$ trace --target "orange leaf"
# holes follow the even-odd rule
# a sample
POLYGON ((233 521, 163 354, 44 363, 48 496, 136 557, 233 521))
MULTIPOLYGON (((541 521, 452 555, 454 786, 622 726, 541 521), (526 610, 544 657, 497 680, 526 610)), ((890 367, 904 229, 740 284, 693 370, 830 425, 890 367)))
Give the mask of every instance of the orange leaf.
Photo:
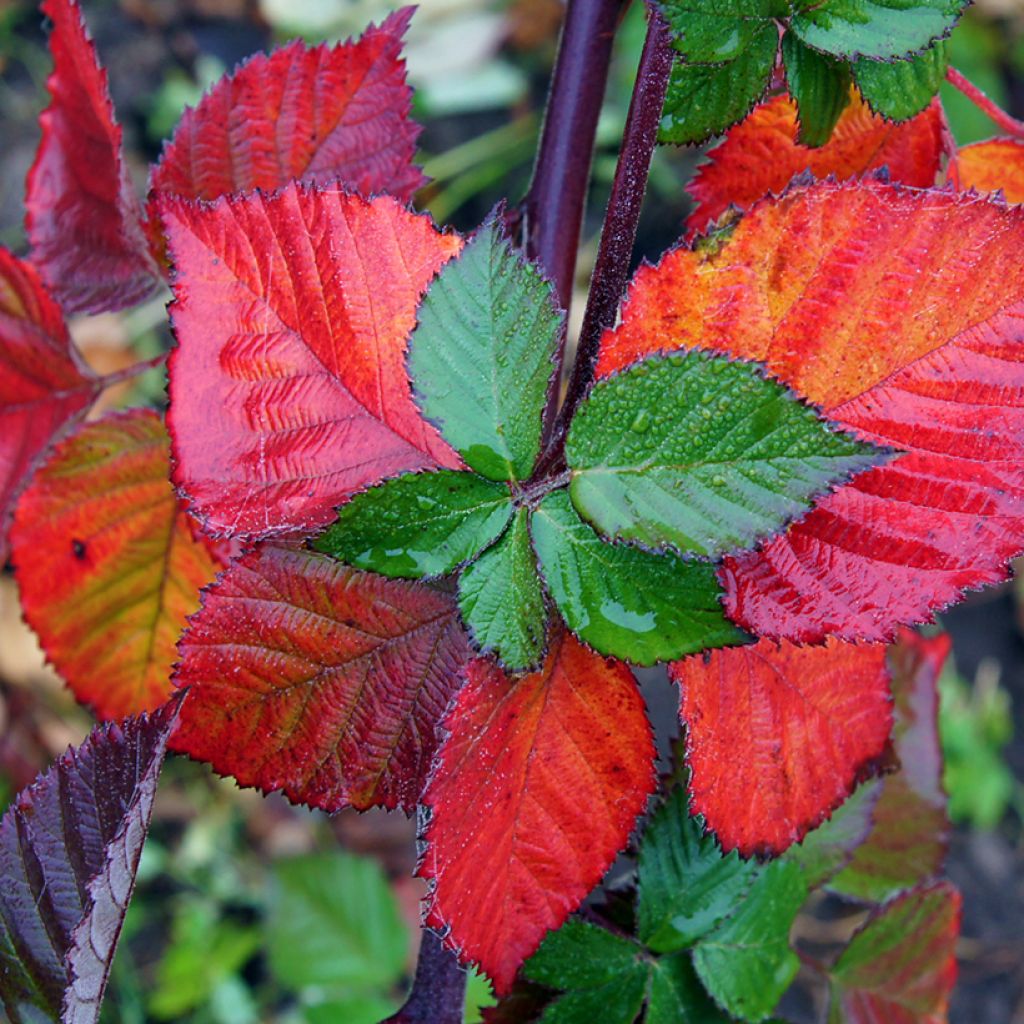
POLYGON ((199 589, 212 579, 218 566, 206 545, 194 537, 192 527, 169 482, 169 441, 158 415, 143 409, 88 423, 58 446, 18 502, 11 534, 13 558, 26 619, 37 632, 48 657, 80 700, 94 708, 100 718, 112 719, 159 707, 171 693, 170 672, 186 617, 199 607, 199 589))
POLYGON ((686 223, 691 231, 701 231, 732 205, 745 210, 769 192, 781 193, 794 176, 808 169, 817 179, 832 175, 844 180, 885 166, 893 181, 920 188, 934 185, 948 147, 948 133, 941 105, 937 99, 918 116, 895 125, 872 112, 855 90, 826 145, 814 149, 797 143, 798 122, 796 105, 788 95, 779 95, 757 107, 752 114, 729 131, 723 142, 709 152, 687 189, 697 206, 686 223))
POLYGON ((492 979, 499 994, 507 993, 522 961, 536 949, 546 932, 559 926, 602 877, 626 841, 654 786, 652 734, 635 680, 623 664, 598 656, 566 633, 554 641, 542 670, 518 679, 510 678, 489 659, 471 662, 468 681, 444 723, 449 734, 424 799, 431 812, 419 875, 434 882, 426 924, 441 930, 462 959, 479 963, 492 979))
POLYGON ((725 559, 721 572, 730 618, 757 635, 811 642, 833 632, 847 639, 889 640, 900 623, 921 622, 971 589, 1007 578, 1007 562, 1024 548, 1024 285, 1019 257, 1024 248, 1024 211, 952 191, 912 191, 872 181, 793 188, 781 201, 764 201, 739 222, 729 240, 713 252, 673 251, 656 267, 641 268, 632 286, 619 328, 604 337, 598 370, 602 377, 656 350, 701 347, 764 362, 771 373, 820 406, 829 418, 864 438, 908 454, 861 474, 823 499, 809 515, 756 550, 725 559))
POLYGON ((692 813, 702 814, 727 851, 736 848, 743 854, 780 853, 827 817, 878 762, 889 738, 892 716, 884 644, 850 644, 833 639, 821 647, 803 647, 763 640, 752 646, 722 649, 673 663, 669 671, 681 689, 680 715, 685 724, 692 813))
POLYGON ((1009 203, 1024 203, 1024 141, 1007 138, 998 138, 966 146, 959 150, 951 169, 951 177, 961 189, 974 189, 981 192, 993 192, 1001 189, 1009 203))

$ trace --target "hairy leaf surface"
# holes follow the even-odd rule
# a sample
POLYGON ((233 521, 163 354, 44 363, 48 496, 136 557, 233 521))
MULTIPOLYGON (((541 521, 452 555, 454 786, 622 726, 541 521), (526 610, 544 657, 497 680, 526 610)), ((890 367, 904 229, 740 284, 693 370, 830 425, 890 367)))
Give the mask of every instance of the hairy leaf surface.
POLYGON ((441 265, 461 247, 457 236, 440 234, 426 217, 414 215, 389 196, 372 199, 291 183, 271 197, 255 193, 202 205, 166 198, 161 206, 176 272, 172 317, 179 345, 170 361, 170 426, 177 463, 175 479, 192 501, 194 510, 215 532, 261 537, 323 526, 334 520, 334 509, 354 492, 406 470, 460 466, 456 456, 414 406, 403 361, 420 296, 441 265))
POLYGON ((203 597, 202 607, 180 643, 181 661, 174 681, 190 688, 172 744, 173 748, 210 763, 216 771, 267 792, 281 790, 291 800, 334 812, 349 805, 363 810, 374 805, 411 810, 418 801, 437 743, 436 728, 449 701, 459 688, 470 651, 452 597, 430 587, 353 571, 321 554, 264 544, 233 563, 203 597))
POLYGON ((707 563, 684 561, 671 554, 659 555, 628 546, 605 543, 576 512, 565 490, 548 494, 532 517, 531 530, 542 573, 553 599, 570 629, 598 651, 638 664, 650 664, 713 647, 742 642, 746 637, 723 617, 713 566, 707 563))
POLYGON ((470 663, 467 682, 444 723, 448 735, 423 801, 430 810, 419 874, 434 883, 426 923, 439 930, 464 961, 479 963, 492 979, 499 994, 507 992, 523 959, 536 949, 546 931, 558 927, 600 879, 626 841, 654 786, 652 736, 636 681, 624 665, 599 657, 566 633, 554 638, 542 670, 519 678, 507 677, 493 662, 482 658, 470 663))
POLYGON ((865 840, 854 850, 848 866, 831 881, 830 888, 854 898, 881 901, 940 872, 946 851, 950 827, 946 812, 946 796, 942 787, 942 756, 938 733, 938 679, 950 649, 950 638, 944 634, 929 639, 904 629, 897 645, 888 649, 894 708, 893 748, 902 768, 881 780, 881 789, 872 812, 872 827, 865 840))
POLYGON ((462 571, 458 585, 458 599, 463 618, 476 645, 483 651, 494 651, 507 668, 518 670, 537 666, 544 652, 548 615, 529 531, 527 510, 518 508, 510 527, 498 542, 462 571))
POLYGON ((907 124, 893 125, 873 113, 854 91, 827 143, 816 150, 798 143, 800 120, 796 103, 786 95, 776 96, 757 108, 751 116, 731 130, 724 141, 709 152, 687 189, 697 205, 687 222, 689 228, 700 232, 732 205, 746 210, 768 192, 781 193, 795 175, 807 170, 820 179, 832 175, 842 179, 885 167, 893 181, 917 187, 934 186, 946 148, 943 113, 938 101, 907 124))
POLYGON ((194 526, 170 484, 169 438, 160 417, 148 410, 135 410, 86 424, 61 443, 37 473, 17 505, 11 533, 12 552, 25 618, 38 634, 45 653, 80 701, 92 707, 100 718, 115 718, 160 707, 171 693, 170 670, 177 659, 176 644, 190 614, 199 608, 199 590, 213 579, 218 567, 212 548, 194 533, 194 526))
POLYGON ((564 318, 554 300, 553 288, 536 265, 526 262, 505 237, 496 217, 492 217, 467 244, 459 256, 445 266, 426 292, 409 346, 408 364, 418 406, 472 469, 493 480, 527 480, 540 450, 543 409, 555 368, 553 360, 564 318))
POLYGON ((872 1024, 878 1020, 890 1024, 940 1024, 947 1020, 947 1007, 957 973, 955 950, 959 930, 961 901, 959 892, 947 882, 912 890, 875 911, 849 943, 830 972, 831 1002, 829 1024, 872 1024))
POLYGON ((0 824, 0 864, 5 884, 0 889, 0 996, 13 1024, 59 1021, 63 1024, 96 1024, 118 938, 131 895, 169 734, 177 711, 177 702, 171 702, 151 716, 96 727, 80 747, 68 750, 49 771, 16 797, 0 824))
POLYGON ((698 352, 648 358, 596 384, 573 418, 566 445, 566 458, 573 477, 569 489, 575 507, 606 537, 631 541, 649 548, 716 557, 728 550, 750 547, 808 509, 814 495, 885 458, 884 454, 834 429, 783 387, 759 374, 758 368, 698 352))
POLYGON ((16 499, 43 453, 61 430, 81 417, 99 392, 97 382, 77 353, 68 335, 60 309, 43 286, 35 269, 0 247, 0 564, 7 559, 7 524, 16 499))
POLYGON ((308 183, 333 184, 367 194, 387 192, 407 201, 426 180, 413 160, 419 128, 409 119, 412 91, 406 82, 400 47, 414 9, 408 6, 388 16, 379 27, 371 25, 358 40, 309 48, 298 40, 267 55, 256 54, 214 86, 194 109, 186 110, 152 175, 152 192, 211 200, 226 194, 258 188, 269 191, 296 180, 308 183))
POLYGON ((970 589, 1006 579, 1008 561, 1024 548, 1024 291, 1019 254, 1024 248, 1024 210, 953 192, 910 191, 876 182, 823 182, 758 205, 715 252, 673 251, 656 267, 639 271, 619 328, 605 336, 597 373, 602 377, 668 345, 703 348, 757 360, 850 432, 908 454, 859 475, 822 500, 811 513, 757 550, 726 559, 720 572, 729 616, 754 634, 814 642, 830 632, 849 639, 890 640, 898 624, 923 621, 970 589))
POLYGON ((1001 189, 1009 203, 1024 203, 1024 141, 1007 138, 1000 138, 965 146, 958 151, 953 166, 953 173, 959 187, 963 189, 975 189, 981 192, 993 192, 1001 189))
POLYGON ((782 852, 837 807, 883 752, 892 722, 884 644, 858 645, 831 639, 821 647, 803 647, 763 640, 752 646, 717 651, 672 664, 669 671, 681 689, 680 713, 685 725, 693 811, 703 816, 726 850, 737 849, 744 855, 782 852))
POLYGON ((141 209, 123 160, 121 129, 115 120, 105 71, 100 67, 93 42, 87 33, 77 0, 44 0, 41 10, 53 22, 49 43, 55 66, 46 83, 52 101, 39 118, 43 136, 27 180, 26 225, 34 265, 67 312, 121 309, 139 302, 153 290, 159 272, 151 258, 141 221, 141 209))
POLYGON ((339 510, 338 520, 315 541, 315 548, 358 568, 400 578, 416 578, 445 575, 472 558, 501 534, 513 513, 510 489, 469 472, 443 470, 432 473, 405 474, 361 493, 339 510))

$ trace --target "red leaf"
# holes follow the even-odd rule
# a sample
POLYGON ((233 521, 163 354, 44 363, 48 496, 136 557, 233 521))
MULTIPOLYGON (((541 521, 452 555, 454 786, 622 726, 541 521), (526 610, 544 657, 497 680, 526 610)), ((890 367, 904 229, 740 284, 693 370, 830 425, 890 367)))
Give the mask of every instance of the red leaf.
POLYGON ((47 283, 67 311, 98 311, 119 309, 139 302, 155 288, 158 271, 150 255, 141 220, 141 210, 123 159, 121 129, 115 120, 105 72, 100 66, 76 0, 43 0, 42 11, 54 22, 49 41, 55 68, 46 82, 52 101, 40 117, 42 139, 27 180, 26 228, 32 249, 32 258, 47 283))
POLYGON ((171 747, 212 764, 215 770, 266 792, 282 790, 291 800, 334 811, 350 805, 363 810, 376 804, 413 810, 418 800, 436 747, 436 729, 448 703, 459 687, 471 652, 452 596, 435 588, 354 571, 325 556, 303 550, 263 545, 235 562, 203 596, 202 609, 181 641, 177 685, 190 688, 171 747))
POLYGON ((699 346, 758 361, 849 431, 909 453, 865 473, 825 497, 810 514, 758 550, 725 559, 721 572, 730 618, 757 635, 813 642, 832 632, 848 639, 889 640, 898 624, 920 622, 974 588, 1006 579, 1008 561, 1024 548, 1024 285, 1019 262, 1024 246, 1024 211, 949 191, 916 192, 876 183, 820 184, 792 190, 782 200, 760 203, 716 252, 673 251, 655 268, 643 268, 635 278, 620 328, 605 337, 598 369, 602 376, 654 350, 699 346))
POLYGON ((873 827, 863 843, 856 848, 847 867, 829 884, 836 890, 856 898, 879 901, 940 873, 945 856, 949 833, 945 794, 942 788, 943 761, 938 732, 938 679, 950 650, 950 638, 945 634, 926 639, 909 630, 902 630, 899 643, 889 649, 894 711, 893 745, 901 770, 884 778, 881 793, 872 812, 873 827))
POLYGON ((205 543, 195 539, 190 521, 169 483, 169 440, 158 415, 146 410, 134 410, 85 425, 58 446, 19 500, 11 533, 12 551, 25 617, 38 634, 48 657, 81 701, 93 707, 101 718, 115 718, 160 706, 171 695, 170 672, 177 655, 175 645, 189 615, 199 607, 199 591, 216 573, 216 561, 205 543))
POLYGON ((18 494, 41 455, 59 432, 83 414, 98 394, 98 382, 80 359, 69 338, 60 309, 46 291, 34 269, 0 247, 0 565, 7 559, 7 522, 18 494))
POLYGON ((946 1024, 948 1003, 957 975, 955 948, 960 926, 961 900, 959 892, 947 882, 909 892, 876 910, 853 938, 830 972, 832 1010, 828 1019, 855 1024, 946 1024))
POLYGON ((501 995, 508 991, 520 965, 537 947, 546 932, 559 926, 598 882, 625 843, 654 786, 652 737, 636 682, 625 665, 592 653, 567 633, 554 640, 542 670, 524 677, 510 678, 488 658, 471 662, 468 680, 444 724, 449 733, 423 801, 431 811, 419 875, 434 882, 426 925, 440 929, 463 960, 480 963, 501 995))
POLYGON ((1002 190, 1009 203, 1024 203, 1024 141, 1007 138, 999 138, 969 145, 959 150, 950 169, 951 177, 961 189, 973 189, 983 192, 1002 190))
POLYGON ((437 270, 462 247, 459 237, 438 233, 428 218, 412 214, 389 196, 370 200, 338 190, 307 188, 293 182, 271 197, 258 194, 225 198, 210 206, 165 199, 163 211, 176 272, 173 319, 179 346, 170 359, 170 425, 177 462, 175 478, 211 531, 257 537, 315 528, 334 520, 334 508, 355 491, 400 472, 440 465, 458 469, 459 459, 421 415, 412 400, 404 358, 419 299, 437 270))
POLYGON ((834 639, 817 648, 763 640, 752 646, 721 649, 671 664, 670 675, 681 687, 680 714, 685 726, 692 812, 702 814, 727 851, 737 848, 743 856, 780 853, 822 821, 848 796, 856 782, 870 774, 885 749, 892 722, 884 644, 850 644, 834 639))
POLYGON ((365 194, 388 192, 406 200, 427 181, 412 161, 419 129, 408 117, 412 93, 405 80, 405 67, 401 55, 402 39, 414 10, 409 6, 390 15, 379 27, 370 26, 358 41, 308 48, 299 40, 268 55, 258 54, 219 81, 194 109, 186 111, 152 175, 152 191, 193 198, 214 199, 224 194, 255 189, 273 190, 294 179, 309 183, 338 183, 365 194))
POLYGON ((97 727, 79 748, 69 750, 49 771, 16 797, 0 824, 0 866, 5 884, 0 888, 0 996, 13 1021, 59 1020, 65 1024, 94 1024, 99 1018, 100 1006, 127 906, 134 888, 136 870, 148 827, 157 783, 177 706, 175 701, 151 716, 97 727))
POLYGON ((896 125, 873 113, 855 90, 849 106, 844 110, 828 142, 820 148, 810 148, 797 143, 798 125, 796 105, 788 95, 777 96, 759 106, 745 119, 728 132, 722 143, 710 150, 687 189, 697 206, 686 223, 689 229, 700 232, 732 205, 745 210, 769 192, 781 193, 795 175, 807 170, 819 179, 832 175, 845 180, 885 166, 893 181, 922 188, 934 185, 947 152, 948 131, 938 98, 918 116, 896 125))

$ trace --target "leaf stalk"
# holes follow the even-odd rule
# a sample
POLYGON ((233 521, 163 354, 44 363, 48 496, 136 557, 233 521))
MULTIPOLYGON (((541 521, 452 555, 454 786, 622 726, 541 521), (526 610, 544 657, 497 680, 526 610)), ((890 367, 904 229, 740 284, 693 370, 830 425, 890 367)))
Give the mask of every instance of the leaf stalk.
POLYGON ((1024 122, 1015 118, 1001 108, 979 88, 971 82, 955 67, 950 66, 946 73, 946 80, 970 100, 1002 130, 1014 138, 1024 140, 1024 122))

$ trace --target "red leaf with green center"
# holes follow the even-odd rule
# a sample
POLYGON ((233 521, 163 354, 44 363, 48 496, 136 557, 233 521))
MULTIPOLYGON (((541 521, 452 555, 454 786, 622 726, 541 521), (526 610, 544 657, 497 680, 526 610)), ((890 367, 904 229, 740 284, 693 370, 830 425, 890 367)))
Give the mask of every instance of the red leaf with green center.
POLYGON ((737 848, 743 856, 780 852, 803 837, 847 797, 858 780, 871 773, 887 743, 892 722, 884 644, 848 644, 834 639, 817 648, 763 640, 752 646, 722 649, 673 663, 669 671, 681 689, 680 715, 686 727, 687 759, 690 770, 691 813, 702 814, 727 851, 737 848))
POLYGON ((193 534, 194 526, 170 485, 169 439, 160 418, 150 411, 136 410, 89 423, 61 443, 36 475, 18 503, 11 533, 12 554, 26 619, 39 636, 45 652, 80 701, 91 706, 100 718, 114 718, 159 707, 172 692, 170 677, 178 639, 188 616, 199 607, 199 590, 214 578, 218 563, 209 546, 193 534))
POLYGON ((186 110, 152 175, 152 192, 207 199, 256 188, 271 191, 295 179, 307 183, 336 183, 365 194, 387 192, 407 200, 427 180, 412 162, 419 129, 409 118, 412 91, 406 82, 400 47, 414 8, 404 8, 390 15, 379 27, 370 26, 360 39, 331 46, 308 47, 298 40, 268 55, 257 54, 215 85, 194 109, 186 110))
POLYGON ((1024 141, 1007 138, 998 138, 966 146, 959 150, 951 166, 951 177, 960 189, 974 189, 980 192, 993 192, 1001 189, 1009 203, 1024 203, 1024 141))
POLYGON ((43 0, 42 11, 53 23, 49 43, 55 66, 46 83, 52 100, 40 117, 42 139, 27 180, 26 226, 35 265, 66 310, 95 312, 122 308, 139 302, 153 290, 158 275, 141 222, 141 210, 123 158, 121 129, 115 120, 105 71, 101 68, 76 0, 43 0))
POLYGON ((850 103, 841 115, 827 143, 816 149, 797 143, 799 128, 797 106, 787 94, 775 97, 755 109, 747 118, 730 130, 722 143, 712 149, 687 188, 697 207, 686 222, 691 230, 700 231, 723 214, 730 205, 746 210, 769 192, 781 193, 795 175, 808 170, 816 177, 847 179, 885 166, 893 181, 921 188, 933 186, 948 150, 948 130, 939 100, 911 120, 896 124, 874 114, 855 90, 850 103))
POLYGON ((174 701, 151 716, 96 727, 80 747, 68 750, 53 767, 17 796, 0 824, 0 868, 5 882, 0 890, 0 997, 14 1024, 58 1020, 65 1024, 96 1024, 116 946, 135 882, 135 875, 149 823, 156 786, 177 707, 174 701))
POLYGON ((443 725, 448 734, 423 801, 431 811, 419 874, 433 883, 426 924, 441 931, 462 960, 478 963, 492 979, 499 994, 507 993, 522 961, 536 949, 546 932, 559 926, 603 876, 628 837, 654 786, 652 734, 635 680, 625 665, 592 652, 566 633, 554 639, 542 669, 518 678, 507 676, 491 659, 477 659, 469 665, 468 680, 443 725))
POLYGON ((438 467, 460 468, 459 459, 414 405, 403 359, 419 300, 437 270, 462 247, 459 237, 438 232, 428 218, 414 214, 390 196, 373 199, 291 183, 272 197, 258 193, 222 199, 210 206, 166 198, 161 207, 176 271, 172 317, 179 346, 170 359, 170 425, 176 460, 176 480, 211 531, 256 537, 318 528, 334 520, 334 508, 357 490, 409 470, 438 467))
POLYGON ((98 383, 79 357, 69 338, 60 309, 47 292, 33 267, 0 248, 0 564, 7 559, 7 522, 18 495, 40 457, 57 434, 84 413, 99 392, 98 383))
POLYGON ((728 239, 712 251, 674 250, 658 266, 641 269, 632 286, 621 326, 604 337, 598 375, 605 376, 655 350, 700 347, 758 361, 854 435, 908 453, 862 474, 823 499, 810 514, 756 550, 725 559, 720 573, 729 616, 754 634, 815 642, 831 632, 847 639, 889 640, 900 623, 922 622, 970 589, 1006 579, 1008 561, 1024 549, 1024 283, 1019 257, 1024 248, 1024 211, 962 194, 910 191, 876 182, 825 183, 791 190, 782 200, 763 202, 742 219, 728 239))
POLYGON ((946 812, 946 796, 942 787, 943 762, 938 733, 938 679, 950 650, 950 638, 945 634, 926 639, 909 630, 902 630, 898 644, 889 648, 888 660, 892 677, 894 712, 893 746, 901 770, 884 778, 880 794, 872 812, 873 827, 864 841, 855 849, 847 867, 830 882, 830 888, 855 898, 880 901, 938 874, 944 861, 950 828, 946 812))
POLYGON ((451 698, 462 684, 464 669, 471 653, 453 597, 440 589, 351 570, 326 556, 299 549, 263 545, 234 562, 203 596, 202 606, 180 643, 181 661, 174 681, 190 690, 171 746, 265 792, 282 790, 291 800, 332 811, 348 806, 365 809, 376 804, 412 810, 418 801, 437 743, 437 727, 451 698))
POLYGON ((852 939, 830 971, 831 1006, 828 1020, 834 1024, 945 1024, 949 999, 957 974, 955 951, 960 924, 961 900, 959 892, 947 882, 914 890, 877 909, 852 939))

